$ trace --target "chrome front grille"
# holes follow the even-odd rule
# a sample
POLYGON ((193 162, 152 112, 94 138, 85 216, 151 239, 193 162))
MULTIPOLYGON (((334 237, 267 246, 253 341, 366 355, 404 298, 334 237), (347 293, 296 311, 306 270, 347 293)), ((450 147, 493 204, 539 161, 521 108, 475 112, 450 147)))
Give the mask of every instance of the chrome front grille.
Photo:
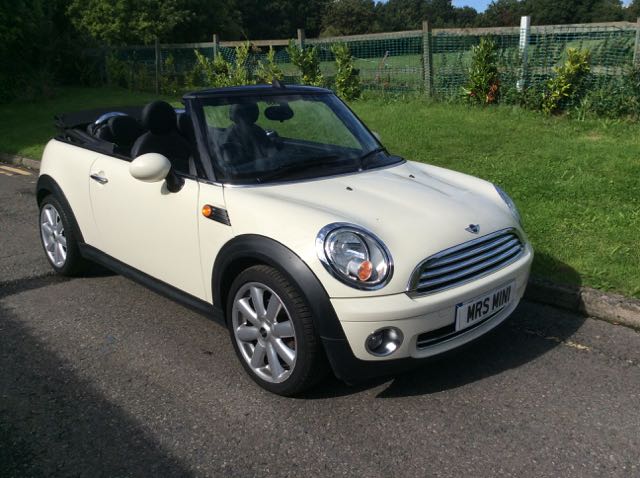
POLYGON ((448 249, 428 258, 419 265, 413 273, 408 292, 412 295, 419 295, 431 293, 457 286, 484 276, 504 267, 518 259, 524 251, 524 244, 514 229, 509 229, 496 232, 448 249))

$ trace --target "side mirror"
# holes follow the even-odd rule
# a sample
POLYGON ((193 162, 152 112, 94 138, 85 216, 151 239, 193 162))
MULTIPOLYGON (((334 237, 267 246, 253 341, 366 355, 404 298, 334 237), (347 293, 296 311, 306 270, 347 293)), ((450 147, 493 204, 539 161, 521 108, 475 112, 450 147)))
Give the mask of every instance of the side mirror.
POLYGON ((130 164, 129 170, 131 175, 138 180, 151 183, 161 181, 166 179, 171 169, 171 162, 164 156, 157 153, 148 153, 136 157, 130 164))
POLYGON ((381 137, 379 133, 375 131, 372 131, 373 136, 380 142, 381 142, 381 137))

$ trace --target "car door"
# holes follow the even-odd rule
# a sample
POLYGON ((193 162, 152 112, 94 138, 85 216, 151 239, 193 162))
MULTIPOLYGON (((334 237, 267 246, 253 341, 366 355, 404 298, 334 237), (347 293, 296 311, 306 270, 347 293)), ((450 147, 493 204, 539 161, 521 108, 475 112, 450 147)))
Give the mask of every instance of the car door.
POLYGON ((198 205, 199 183, 195 178, 185 177, 184 186, 177 192, 169 192, 165 181, 150 183, 137 180, 130 174, 128 161, 106 155, 101 155, 93 164, 90 171, 90 196, 94 220, 98 235, 95 245, 91 244, 110 256, 128 265, 194 296, 202 299, 206 298, 201 269, 198 227, 199 209, 198 205))

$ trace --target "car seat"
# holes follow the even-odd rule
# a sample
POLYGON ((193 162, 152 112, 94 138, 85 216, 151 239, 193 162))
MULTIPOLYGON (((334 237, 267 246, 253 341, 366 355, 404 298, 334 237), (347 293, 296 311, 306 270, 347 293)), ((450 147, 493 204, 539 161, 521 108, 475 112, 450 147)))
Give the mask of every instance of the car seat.
POLYGON ((189 173, 189 160, 191 149, 188 142, 178 133, 176 112, 172 106, 163 101, 155 101, 145 106, 142 112, 142 127, 149 131, 140 136, 135 142, 131 150, 131 156, 135 158, 145 153, 158 153, 167 157, 176 171, 189 173))

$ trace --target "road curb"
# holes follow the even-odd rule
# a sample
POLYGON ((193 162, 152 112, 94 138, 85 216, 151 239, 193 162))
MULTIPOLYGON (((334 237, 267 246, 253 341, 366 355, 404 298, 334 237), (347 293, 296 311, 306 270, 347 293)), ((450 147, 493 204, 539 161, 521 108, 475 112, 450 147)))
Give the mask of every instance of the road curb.
POLYGON ((580 313, 603 320, 616 325, 621 325, 640 330, 640 301, 617 294, 606 293, 592 288, 577 286, 557 284, 541 278, 531 278, 525 293, 525 298, 531 301, 542 303, 580 313))
POLYGON ((36 170, 40 170, 40 161, 35 160, 28 158, 15 155, 8 154, 0 152, 0 162, 4 162, 9 164, 26 167, 30 169, 36 170))
MULTIPOLYGON (((524 297, 528 300, 545 304, 581 313, 618 325, 623 325, 640 330, 640 300, 632 299, 621 295, 605 293, 595 289, 585 287, 557 284, 544 279, 531 277, 524 297)), ((0 161, 29 168, 35 170, 39 170, 40 162, 32 159, 4 153, 0 153, 0 161)))

